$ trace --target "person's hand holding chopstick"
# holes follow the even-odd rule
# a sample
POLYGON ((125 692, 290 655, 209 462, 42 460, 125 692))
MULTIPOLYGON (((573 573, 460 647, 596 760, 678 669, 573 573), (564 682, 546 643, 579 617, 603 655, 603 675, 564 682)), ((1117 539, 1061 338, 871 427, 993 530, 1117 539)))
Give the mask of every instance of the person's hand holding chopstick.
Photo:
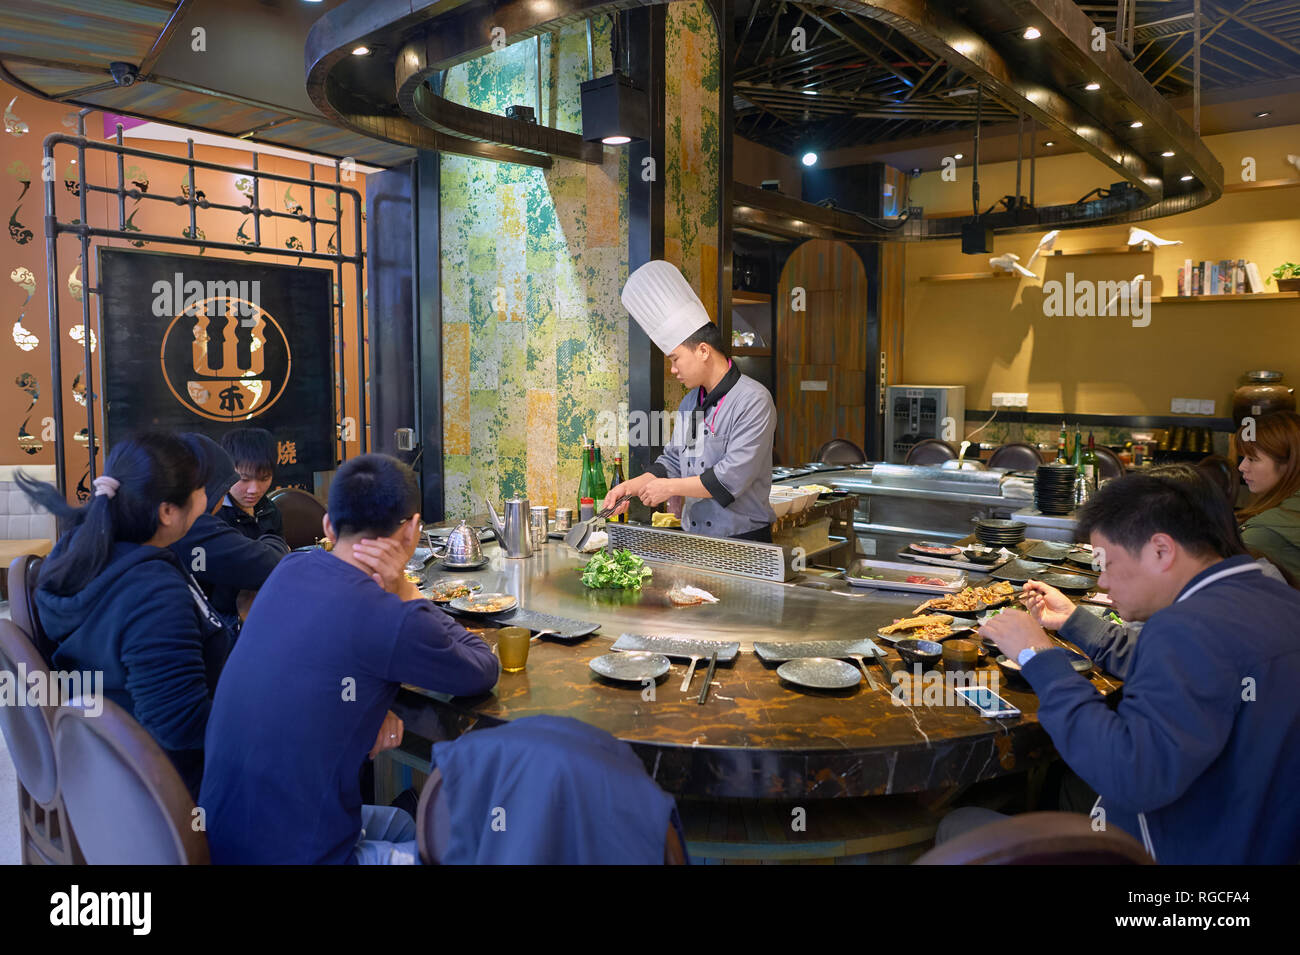
POLYGON ((1033 620, 1042 627, 1053 631, 1058 630, 1063 626, 1075 609, 1074 603, 1059 590, 1039 581, 1031 580, 1024 585, 1022 601, 1033 620))

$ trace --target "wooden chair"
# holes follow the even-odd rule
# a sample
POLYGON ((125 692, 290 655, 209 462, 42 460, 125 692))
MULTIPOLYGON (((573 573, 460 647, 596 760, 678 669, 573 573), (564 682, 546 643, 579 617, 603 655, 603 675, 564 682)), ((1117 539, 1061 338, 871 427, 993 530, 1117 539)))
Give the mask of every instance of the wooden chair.
POLYGON ((34 598, 43 558, 32 553, 15 557, 8 569, 10 616, 14 623, 26 634, 45 661, 50 661, 57 646, 46 634, 40 622, 34 598))
POLYGON ((88 864, 204 865, 210 862, 207 835, 195 829, 195 806, 181 778, 164 751, 130 715, 107 698, 95 702, 103 707, 98 716, 83 696, 59 708, 54 717, 53 732, 63 798, 88 864))
POLYGON ((989 468, 1004 468, 1009 470, 1035 472, 1040 463, 1044 463, 1037 448, 1030 444, 1022 442, 1009 442, 1000 446, 992 452, 987 463, 989 468))
POLYGON ((917 865, 1138 865, 1155 863, 1136 839, 1114 826, 1095 832, 1090 816, 1061 812, 1033 812, 1014 816, 976 828, 939 845, 916 860, 917 865))
POLYGON ((905 465, 938 465, 957 458, 957 452, 949 443, 933 438, 927 438, 918 442, 909 449, 905 459, 905 465))
POLYGON ((1123 476, 1125 469, 1117 454, 1111 448, 1099 445, 1094 448, 1098 458, 1099 479, 1108 479, 1123 476))
POLYGON ((864 451, 853 442, 843 438, 832 438, 819 449, 816 455, 816 460, 820 463, 852 465, 866 463, 867 457, 864 451))
MULTIPOLYGON (((451 822, 445 799, 442 795, 443 778, 440 768, 434 767, 421 793, 416 814, 417 842, 421 861, 426 865, 437 865, 450 840, 451 822)), ((674 826, 670 822, 666 835, 664 865, 688 865, 685 848, 674 826)))
POLYGON ((270 494, 270 500, 281 512, 283 537, 291 548, 308 546, 316 543, 323 535, 322 522, 327 510, 313 495, 296 488, 281 488, 270 494))
MULTIPOLYGON (((16 771, 20 824, 20 856, 22 864, 70 865, 84 863, 62 802, 51 728, 55 706, 0 705, 0 727, 16 771)), ((0 620, 0 671, 8 671, 13 677, 16 691, 25 693, 30 678, 35 673, 49 685, 46 663, 26 635, 12 621, 0 620), (16 679, 21 671, 26 679, 16 679)))

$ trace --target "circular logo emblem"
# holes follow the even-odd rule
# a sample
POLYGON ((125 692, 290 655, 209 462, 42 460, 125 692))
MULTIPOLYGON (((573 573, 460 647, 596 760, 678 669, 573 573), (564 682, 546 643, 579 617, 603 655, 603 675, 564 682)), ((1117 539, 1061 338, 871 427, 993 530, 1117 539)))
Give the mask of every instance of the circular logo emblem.
POLYGON ((163 335, 160 357, 163 378, 175 398, 191 411, 207 419, 226 422, 251 420, 268 410, 283 393, 290 377, 291 355, 288 340, 276 320, 257 303, 241 298, 209 298, 191 302, 173 318, 163 335))

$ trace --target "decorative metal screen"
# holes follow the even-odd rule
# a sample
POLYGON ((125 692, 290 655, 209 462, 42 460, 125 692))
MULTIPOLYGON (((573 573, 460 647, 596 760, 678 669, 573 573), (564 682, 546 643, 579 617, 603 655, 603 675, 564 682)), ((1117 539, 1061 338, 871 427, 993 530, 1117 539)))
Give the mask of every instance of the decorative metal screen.
POLYGON ((622 523, 609 523, 605 526, 611 548, 624 548, 645 559, 665 561, 726 573, 779 582, 787 580, 791 575, 783 547, 772 544, 712 537, 622 523))

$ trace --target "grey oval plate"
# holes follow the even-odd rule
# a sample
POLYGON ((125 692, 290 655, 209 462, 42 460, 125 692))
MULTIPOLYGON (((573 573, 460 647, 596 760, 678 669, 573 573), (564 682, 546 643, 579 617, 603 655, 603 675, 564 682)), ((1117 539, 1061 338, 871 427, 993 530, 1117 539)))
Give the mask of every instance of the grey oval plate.
MULTIPOLYGON (((428 584, 431 589, 445 591, 457 586, 463 586, 469 589, 472 595, 481 590, 481 583, 472 579, 440 578, 428 584)), ((449 603, 448 599, 441 599, 431 595, 430 599, 440 603, 449 603)))
POLYGON ((1096 588, 1096 581, 1092 578, 1076 574, 1048 573, 1032 578, 1060 590, 1081 593, 1096 588))
POLYGON ((856 667, 839 660, 817 657, 788 661, 777 668, 778 676, 792 683, 814 689, 842 689, 854 687, 860 683, 862 678, 860 670, 856 667))
POLYGON ((669 659, 662 654, 643 652, 615 652, 596 657, 588 664, 591 670, 601 676, 612 680, 639 683, 648 679, 656 679, 668 672, 671 667, 669 659))
POLYGON ((455 610, 467 613, 485 615, 508 612, 517 606, 517 600, 513 595, 502 593, 477 593, 469 596, 457 597, 447 605, 455 610), (509 597, 509 603, 498 608, 489 610, 474 607, 474 602, 484 601, 490 598, 509 597))
POLYGON ((1001 580, 1016 583, 1023 583, 1032 578, 1036 579, 1045 572, 1050 573, 1052 569, 1048 564, 1017 559, 1009 562, 991 571, 989 576, 996 580, 1001 580))

